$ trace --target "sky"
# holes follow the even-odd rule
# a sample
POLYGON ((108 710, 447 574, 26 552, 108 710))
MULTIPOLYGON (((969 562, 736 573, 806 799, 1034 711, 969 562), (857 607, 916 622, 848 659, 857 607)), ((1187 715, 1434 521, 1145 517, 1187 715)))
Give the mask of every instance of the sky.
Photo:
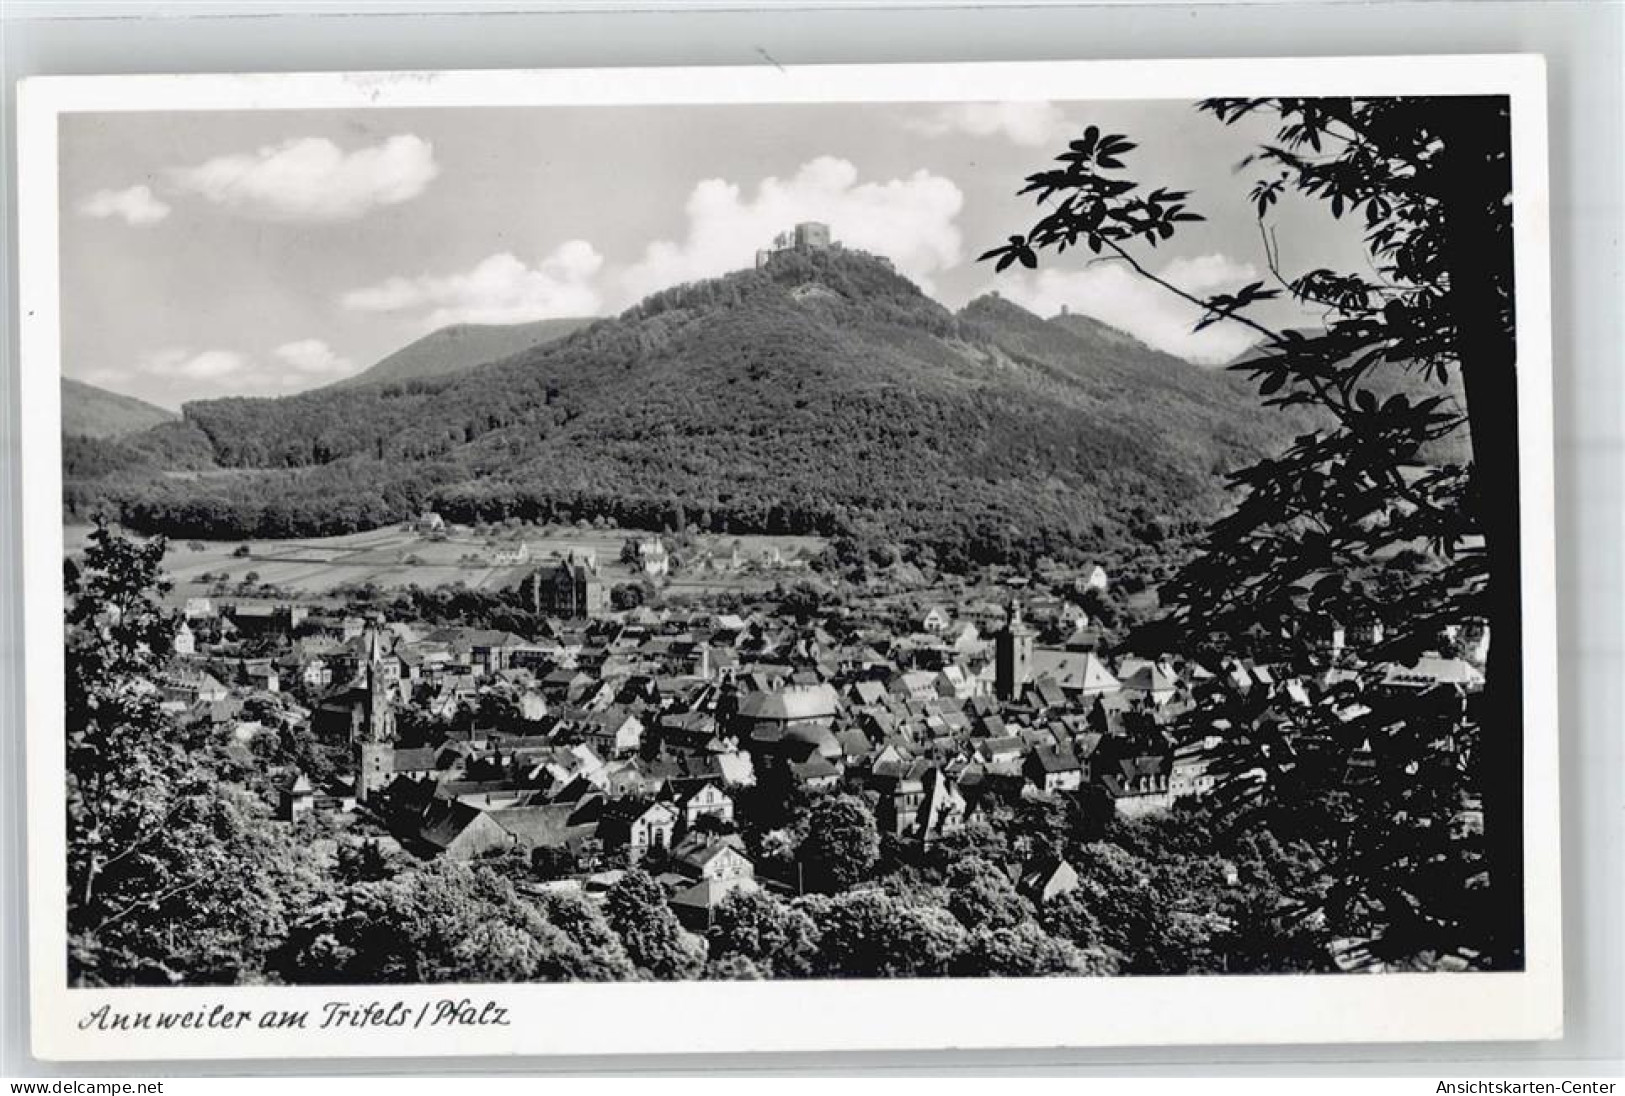
MULTIPOLYGON (((1207 216, 1146 257, 1152 269, 1197 294, 1228 290, 1266 277, 1258 224, 1246 199, 1253 175, 1237 165, 1270 131, 1253 123, 1227 128, 1183 101, 547 107, 66 114, 60 124, 63 374, 173 409, 192 399, 290 394, 349 376, 441 325, 616 314, 654 290, 750 266, 756 250, 802 219, 828 222, 837 241, 891 257, 899 270, 951 309, 992 290, 1046 317, 1070 307, 1201 364, 1229 360, 1254 341, 1248 329, 1225 323, 1193 335, 1194 309, 1115 263, 1089 262, 1085 252, 1045 258, 1038 270, 996 273, 976 256, 1031 225, 1040 211, 1015 191, 1091 123, 1139 142, 1126 163, 1133 178, 1192 191, 1191 207, 1207 216)), ((1308 202, 1287 201, 1274 214, 1285 271, 1364 266, 1358 229, 1308 202)))

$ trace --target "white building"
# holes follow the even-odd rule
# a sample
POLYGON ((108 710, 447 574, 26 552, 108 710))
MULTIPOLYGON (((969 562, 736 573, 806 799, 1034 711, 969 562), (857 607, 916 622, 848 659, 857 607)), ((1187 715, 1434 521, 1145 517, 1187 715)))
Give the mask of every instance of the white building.
POLYGON ((639 541, 637 548, 638 561, 642 573, 651 577, 659 577, 669 574, 670 566, 669 554, 662 541, 657 537, 639 541))

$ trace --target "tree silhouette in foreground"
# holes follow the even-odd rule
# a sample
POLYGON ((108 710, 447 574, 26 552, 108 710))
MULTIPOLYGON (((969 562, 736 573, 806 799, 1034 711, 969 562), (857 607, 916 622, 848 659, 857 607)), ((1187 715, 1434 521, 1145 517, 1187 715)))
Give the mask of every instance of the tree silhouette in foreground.
POLYGON ((263 808, 240 790, 216 788, 204 750, 162 710, 159 682, 172 651, 177 617, 161 607, 163 540, 139 544, 101 523, 81 560, 66 563, 65 711, 68 975, 73 985, 223 983, 256 980, 292 915, 318 886, 300 846, 260 821, 263 808))
POLYGON ((1272 279, 1202 298, 1154 274, 1141 258, 1199 216, 1183 190, 1144 187, 1123 172, 1133 141, 1091 127, 1024 187, 1047 210, 1029 231, 982 255, 1001 270, 1081 246, 1099 261, 1120 262, 1201 311, 1197 329, 1221 322, 1243 323, 1258 337, 1257 351, 1233 367, 1256 379, 1265 407, 1306 409, 1317 424, 1281 453, 1232 474, 1241 502, 1209 529, 1200 553, 1163 591, 1172 612, 1147 642, 1200 655, 1246 653, 1314 673, 1328 662, 1305 638, 1316 626, 1382 624, 1366 665, 1412 662, 1452 626, 1479 619, 1493 625, 1485 689, 1466 698, 1448 689, 1395 696, 1350 680, 1283 728, 1263 698, 1236 694, 1199 718, 1227 717, 1241 731, 1230 739, 1222 794, 1235 820, 1312 836, 1330 855, 1338 882, 1306 909, 1372 960, 1429 964, 1452 954, 1480 967, 1515 968, 1523 964, 1520 627, 1517 434, 1509 106, 1505 98, 1209 99, 1199 109, 1226 125, 1254 115, 1273 117, 1276 135, 1245 162, 1258 172, 1251 194, 1272 279), (1361 217, 1370 269, 1282 271, 1270 211, 1287 195, 1325 204, 1334 217, 1361 217), (1280 329, 1260 320, 1260 303, 1288 299, 1319 322, 1280 329))

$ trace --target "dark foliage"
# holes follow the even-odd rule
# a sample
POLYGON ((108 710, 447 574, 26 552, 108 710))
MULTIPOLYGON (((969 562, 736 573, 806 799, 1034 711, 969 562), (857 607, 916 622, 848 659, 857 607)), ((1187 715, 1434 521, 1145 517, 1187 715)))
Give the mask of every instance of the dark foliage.
POLYGON ((1048 210, 1029 230, 983 256, 1002 268, 1077 247, 1114 259, 1204 310, 1198 327, 1221 321, 1245 324, 1261 337, 1258 351, 1231 368, 1252 377, 1267 407, 1313 419, 1288 448, 1235 473, 1240 505, 1213 525, 1193 559, 1162 592, 1174 611, 1155 638, 1164 647, 1205 655, 1242 650, 1310 674, 1326 668, 1326 658, 1305 636, 1316 623, 1380 623, 1385 636, 1368 658, 1411 662, 1437 642, 1441 628, 1477 620, 1494 625, 1487 687, 1465 704, 1457 695, 1391 693, 1354 683, 1288 725, 1268 717, 1255 698, 1238 695, 1198 718, 1232 723, 1227 796, 1232 811, 1283 831, 1318 814, 1347 838, 1333 870, 1339 884, 1320 897, 1316 910, 1381 961, 1452 953, 1482 966, 1517 967, 1522 961, 1517 424, 1511 240, 1509 107, 1506 99, 1210 100, 1202 109, 1226 125, 1251 114, 1274 116, 1278 132, 1250 161, 1260 174, 1252 193, 1272 278, 1201 299, 1153 275, 1138 255, 1199 218, 1186 191, 1146 188, 1121 173, 1133 142, 1091 127, 1026 187, 1048 210), (1370 269, 1281 271, 1269 211, 1289 191, 1363 223, 1370 269), (1320 326, 1277 330, 1256 319, 1258 302, 1285 297, 1322 317, 1320 326), (1368 778, 1349 779, 1368 750, 1368 778), (1484 834, 1468 823, 1483 804, 1484 834))
POLYGON ((629 870, 609 891, 604 908, 608 924, 620 938, 632 962, 645 977, 663 980, 697 977, 707 958, 706 942, 684 930, 667 904, 665 892, 645 871, 629 870))
POLYGON ((797 852, 809 889, 830 892, 846 889, 865 878, 876 863, 879 853, 879 838, 872 812, 861 799, 849 794, 822 797, 814 802, 806 817, 806 833, 797 852))

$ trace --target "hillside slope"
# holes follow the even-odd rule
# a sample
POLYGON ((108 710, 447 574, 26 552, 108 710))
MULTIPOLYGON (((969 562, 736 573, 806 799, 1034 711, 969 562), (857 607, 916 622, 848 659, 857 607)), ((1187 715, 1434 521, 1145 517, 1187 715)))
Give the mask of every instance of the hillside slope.
POLYGON ((591 317, 570 317, 507 325, 458 324, 438 329, 390 354, 367 369, 335 383, 328 388, 347 388, 376 383, 396 382, 452 375, 523 352, 565 337, 593 322, 591 317))
POLYGON ((180 418, 175 413, 135 398, 118 394, 84 382, 63 378, 61 399, 62 429, 65 435, 96 438, 114 438, 137 433, 162 423, 174 421, 180 418))
POLYGON ((657 294, 612 321, 456 376, 307 393, 275 400, 220 400, 187 405, 187 423, 226 471, 194 477, 116 477, 83 495, 115 498, 133 525, 184 535, 309 535, 372 527, 432 505, 453 519, 612 517, 627 526, 657 527, 676 521, 718 531, 816 532, 912 544, 951 565, 1041 555, 1069 558, 1108 541, 1159 539, 1210 518, 1226 501, 1219 473, 1256 458, 1283 440, 1280 427, 1235 380, 1126 343, 1105 351, 1097 340, 988 297, 953 315, 881 262, 858 252, 782 256, 767 267, 657 294))

